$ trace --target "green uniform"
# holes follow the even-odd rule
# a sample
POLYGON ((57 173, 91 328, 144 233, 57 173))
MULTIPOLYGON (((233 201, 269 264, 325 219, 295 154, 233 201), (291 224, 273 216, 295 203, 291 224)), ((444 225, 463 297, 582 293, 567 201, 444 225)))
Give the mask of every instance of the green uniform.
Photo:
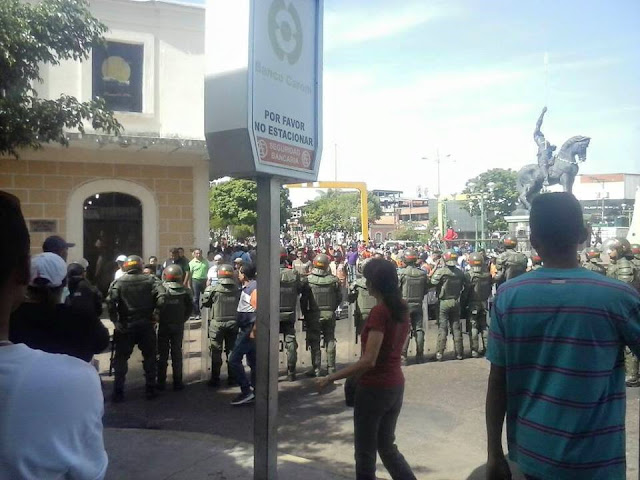
POLYGON ((301 307, 305 322, 307 336, 306 340, 311 352, 312 367, 317 377, 320 373, 321 361, 320 341, 323 337, 326 350, 328 373, 335 372, 336 345, 335 334, 335 311, 341 300, 341 292, 338 278, 323 270, 314 267, 308 277, 303 277, 303 283, 309 287, 304 289, 301 307))
POLYGON ((111 283, 107 297, 107 304, 110 317, 115 326, 114 339, 115 352, 113 364, 114 370, 114 393, 121 394, 124 390, 125 379, 128 368, 128 361, 136 344, 141 351, 143 358, 143 367, 147 392, 152 392, 155 388, 157 367, 156 363, 157 343, 154 320, 159 314, 158 306, 164 290, 159 280, 153 275, 145 275, 136 271, 130 271, 111 283))
POLYGON ((468 330, 472 354, 475 357, 486 352, 488 341, 487 318, 487 301, 491 295, 492 281, 491 275, 484 268, 478 267, 472 267, 470 271, 465 273, 464 305, 466 310, 468 330), (483 348, 479 348, 479 334, 482 338, 483 348))
MULTIPOLYGON (((634 286, 638 287, 636 283, 639 273, 631 259, 624 257, 616 260, 612 260, 607 271, 607 276, 614 278, 634 286)), ((629 386, 640 386, 639 365, 638 359, 631 351, 628 347, 625 347, 625 359, 626 381, 629 386)))
POLYGON ((280 268, 280 334, 284 335, 284 345, 287 357, 287 368, 288 374, 292 379, 295 374, 297 361, 297 348, 296 333, 295 329, 297 301, 302 290, 302 286, 299 273, 295 270, 286 268, 280 268))
POLYGON ((516 277, 526 272, 527 264, 528 263, 527 258, 524 254, 511 249, 507 249, 497 257, 496 262, 497 273, 496 274, 495 281, 498 285, 506 281, 516 277))
POLYGON ((464 288, 464 275, 461 270, 453 266, 445 266, 437 269, 431 278, 431 283, 438 288, 439 308, 439 326, 437 352, 441 357, 446 347, 446 343, 449 327, 453 331, 455 354, 458 359, 462 359, 463 355, 463 343, 460 322, 460 300, 461 294, 464 288))
POLYGON ((228 383, 233 384, 233 378, 228 362, 229 357, 235 343, 238 330, 236 314, 241 291, 234 279, 222 277, 215 285, 207 287, 202 297, 202 306, 209 308, 208 330, 211 356, 211 378, 209 382, 211 385, 218 386, 222 364, 222 351, 226 354, 227 361, 228 383))
POLYGON ((592 258, 594 259, 590 259, 583 264, 583 267, 588 270, 604 275, 607 275, 607 270, 599 259, 592 258))
POLYGON ((368 318, 370 312, 377 303, 377 299, 370 294, 366 286, 366 279, 363 277, 359 277, 351 285, 348 296, 348 302, 354 304, 354 316, 355 338, 356 343, 364 325, 368 318))
POLYGON ((158 348, 157 382, 160 387, 165 386, 169 353, 170 351, 173 376, 174 389, 182 387, 183 367, 182 362, 183 358, 182 347, 184 332, 184 324, 188 319, 192 310, 193 296, 191 290, 176 282, 163 282, 165 292, 159 299, 159 321, 157 342, 158 348))
POLYGON ((411 323, 411 334, 408 336, 403 349, 402 356, 406 359, 409 344, 411 337, 415 337, 416 347, 416 361, 420 364, 424 359, 424 349, 425 337, 423 313, 423 300, 428 291, 430 284, 429 279, 425 271, 410 265, 398 271, 399 281, 399 285, 403 298, 408 304, 411 323))

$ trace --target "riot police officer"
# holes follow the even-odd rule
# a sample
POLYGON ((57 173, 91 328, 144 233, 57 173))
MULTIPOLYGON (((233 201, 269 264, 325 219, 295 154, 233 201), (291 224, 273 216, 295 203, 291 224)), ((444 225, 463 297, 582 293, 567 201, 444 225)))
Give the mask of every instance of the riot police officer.
POLYGON ((425 337, 423 313, 423 302, 430 286, 429 279, 425 271, 415 266, 418 256, 414 249, 405 250, 403 261, 406 266, 398 271, 399 285, 403 298, 408 304, 411 323, 411 333, 406 340, 402 355, 403 360, 406 361, 407 353, 409 344, 411 337, 415 338, 416 346, 416 363, 420 363, 424 362, 424 349, 425 337))
POLYGON ((136 344, 143 354, 143 367, 145 376, 147 400, 156 397, 156 358, 157 348, 155 328, 155 323, 158 318, 158 305, 164 290, 159 280, 155 276, 142 274, 143 264, 142 259, 136 255, 128 256, 123 265, 125 273, 110 285, 107 300, 108 309, 111 319, 115 326, 114 337, 115 354, 114 359, 114 380, 113 401, 118 402, 124 400, 124 389, 125 379, 128 368, 127 362, 136 344))
POLYGON ((208 385, 212 387, 218 387, 220 383, 220 373, 222 365, 222 351, 224 350, 227 359, 228 385, 235 385, 228 361, 236 340, 238 329, 236 318, 236 313, 241 291, 236 281, 234 268, 228 264, 221 264, 218 269, 218 280, 216 284, 208 286, 203 294, 201 302, 203 307, 209 308, 209 319, 208 332, 210 344, 211 360, 211 375, 208 385))
POLYGON ((542 259, 538 253, 533 250, 532 251, 530 257, 532 263, 531 270, 532 271, 534 271, 540 268, 542 268, 542 259))
POLYGON ((517 240, 515 236, 511 235, 505 235, 501 241, 505 251, 500 254, 496 260, 496 264, 497 272, 495 278, 495 282, 499 285, 504 282, 520 275, 526 272, 527 264, 527 257, 522 253, 515 251, 517 244, 517 240))
POLYGON ((631 251, 633 256, 632 263, 635 265, 636 269, 640 270, 640 244, 631 244, 631 251))
MULTIPOLYGON (((367 259, 358 264, 358 274, 357 278, 350 286, 348 296, 348 302, 354 304, 353 312, 355 333, 355 342, 357 343, 362 329, 368 318, 370 311, 377 303, 377 299, 370 294, 366 285, 366 280, 362 275, 362 271, 364 267, 369 259, 367 259)), ((385 258, 381 255, 377 255, 373 258, 385 258)))
MULTIPOLYGON (((638 289, 637 281, 638 277, 638 271, 632 262, 633 256, 629 242, 624 238, 615 238, 608 241, 605 245, 611 262, 607 271, 607 276, 617 279, 633 286, 638 289)), ((640 387, 639 364, 638 358, 625 346, 625 363, 626 377, 625 382, 628 387, 640 387)))
POLYGON ((312 369, 306 374, 318 377, 321 373, 321 357, 320 342, 322 336, 326 350, 328 373, 334 373, 336 364, 335 311, 341 300, 341 292, 338 278, 328 272, 329 258, 325 253, 314 256, 313 268, 308 276, 303 278, 303 282, 307 283, 309 288, 304 288, 301 308, 305 321, 307 336, 307 343, 311 352, 312 369))
POLYGON ((488 344, 487 315, 487 301, 491 295, 492 283, 492 278, 486 267, 483 255, 479 253, 472 253, 469 258, 470 271, 465 273, 464 305, 467 312, 467 322, 471 348, 471 354, 474 359, 485 353, 488 344), (479 333, 482 338, 483 348, 479 349, 479 333))
POLYGON ((585 253, 586 261, 583 265, 584 268, 588 270, 593 271, 600 274, 604 275, 608 274, 600 258, 601 254, 600 250, 596 247, 589 247, 585 253))
POLYGON ((171 353, 171 360, 173 375, 173 391, 184 390, 182 360, 183 356, 182 349, 182 343, 184 335, 184 325, 193 309, 193 296, 191 290, 183 286, 184 275, 181 267, 177 263, 165 267, 163 274, 163 285, 165 292, 161 297, 159 303, 159 321, 157 342, 158 346, 157 386, 160 391, 165 389, 169 353, 171 353))
POLYGON ((286 267, 287 263, 288 252, 285 248, 281 248, 280 257, 280 332, 284 337, 284 343, 287 359, 287 375, 288 381, 296 381, 297 347, 295 324, 296 320, 296 309, 298 300, 302 289, 302 285, 298 271, 286 267))
POLYGON ((460 300, 462 292, 464 288, 464 275, 461 270, 457 268, 457 264, 458 254, 453 250, 446 250, 443 255, 445 266, 440 267, 436 270, 431 278, 431 283, 438 288, 439 306, 439 314, 438 318, 439 326, 436 360, 441 361, 446 347, 446 343, 449 327, 451 327, 454 339, 454 347, 457 360, 463 360, 463 343, 460 322, 460 300))

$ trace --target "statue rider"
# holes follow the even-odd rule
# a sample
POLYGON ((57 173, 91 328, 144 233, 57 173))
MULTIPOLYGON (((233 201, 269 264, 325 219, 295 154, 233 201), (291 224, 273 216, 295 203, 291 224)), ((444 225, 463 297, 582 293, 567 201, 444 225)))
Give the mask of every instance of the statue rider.
POLYGON ((556 150, 556 146, 549 143, 540 129, 543 122, 544 115, 547 111, 547 107, 545 106, 536 124, 536 128, 534 132, 534 140, 538 146, 537 161, 544 178, 544 184, 548 186, 549 167, 554 164, 553 152, 556 150))

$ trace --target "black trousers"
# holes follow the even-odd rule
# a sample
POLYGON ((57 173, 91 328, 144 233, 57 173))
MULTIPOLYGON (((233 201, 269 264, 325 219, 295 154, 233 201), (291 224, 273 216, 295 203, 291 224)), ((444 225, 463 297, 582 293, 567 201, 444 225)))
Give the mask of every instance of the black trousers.
POLYGON ((157 344, 154 324, 150 321, 133 324, 127 327, 126 331, 114 333, 115 352, 114 359, 114 387, 115 391, 122 391, 124 388, 125 380, 128 369, 128 361, 136 344, 139 348, 143 357, 143 366, 146 384, 147 387, 155 387, 156 383, 156 362, 157 344))
POLYGON ((158 359, 157 376, 158 384, 166 384, 166 378, 169 355, 170 353, 173 375, 173 383, 178 384, 182 383, 183 371, 183 356, 182 347, 184 332, 184 324, 168 324, 166 325, 160 325, 158 329, 157 341, 158 345, 158 359))
POLYGON ((371 387, 366 387, 358 385, 355 396, 354 417, 356 480, 376 480, 376 452, 380 455, 382 462, 394 480, 417 480, 407 462, 395 444, 395 431, 397 420, 401 410, 403 399, 404 386, 395 387, 386 389, 371 387))

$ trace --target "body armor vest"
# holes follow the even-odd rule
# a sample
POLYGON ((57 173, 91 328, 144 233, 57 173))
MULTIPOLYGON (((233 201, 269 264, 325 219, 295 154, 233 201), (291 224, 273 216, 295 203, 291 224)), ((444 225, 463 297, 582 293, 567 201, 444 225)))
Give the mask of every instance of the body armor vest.
POLYGON ((357 291, 357 296, 356 300, 358 309, 363 316, 367 316, 375 305, 377 304, 377 299, 370 294, 366 286, 366 281, 364 278, 360 278, 355 281, 354 287, 357 291))
POLYGON ((527 258, 524 254, 511 250, 507 250, 502 255, 503 259, 502 263, 504 271, 505 280, 509 280, 518 276, 526 272, 527 264, 527 258))
POLYGON ((411 265, 400 271, 402 295, 406 302, 410 304, 422 304, 424 296, 427 291, 428 278, 426 274, 423 270, 416 268, 411 265))
POLYGON ((151 317, 155 307, 155 291, 159 287, 158 282, 153 276, 145 275, 141 273, 126 273, 114 283, 113 288, 117 289, 119 298, 118 311, 119 320, 124 324, 141 321, 151 321, 151 317))
POLYGON ((190 296, 188 291, 182 284, 173 282, 169 282, 162 284, 165 288, 166 292, 163 299, 162 308, 160 312, 159 325, 175 324, 183 324, 186 320, 193 307, 192 306, 190 296))
POLYGON ((324 272, 315 268, 308 277, 308 282, 312 293, 309 308, 312 311, 329 311, 333 312, 339 303, 338 294, 336 286, 338 281, 336 277, 332 275, 328 275, 324 272), (321 272, 326 274, 320 276, 315 272, 321 272))
POLYGON ((468 299, 472 302, 485 302, 491 296, 492 280, 491 275, 487 272, 481 272, 471 271, 469 274, 471 291, 468 299))
POLYGON ((227 322, 235 320, 240 296, 240 291, 234 281, 230 279, 223 279, 213 287, 212 298, 212 310, 211 319, 216 322, 227 322))
POLYGON ((454 299, 458 299, 463 289, 464 281, 464 276, 462 272, 455 267, 445 267, 442 275, 441 286, 439 294, 439 298, 442 300, 454 299))
POLYGON ((614 278, 629 284, 634 284, 635 279, 636 275, 636 270, 632 262, 628 259, 623 257, 616 261, 614 278))
POLYGON ((290 313, 295 312, 300 286, 299 274, 294 270, 284 268, 280 268, 280 313, 290 313))

